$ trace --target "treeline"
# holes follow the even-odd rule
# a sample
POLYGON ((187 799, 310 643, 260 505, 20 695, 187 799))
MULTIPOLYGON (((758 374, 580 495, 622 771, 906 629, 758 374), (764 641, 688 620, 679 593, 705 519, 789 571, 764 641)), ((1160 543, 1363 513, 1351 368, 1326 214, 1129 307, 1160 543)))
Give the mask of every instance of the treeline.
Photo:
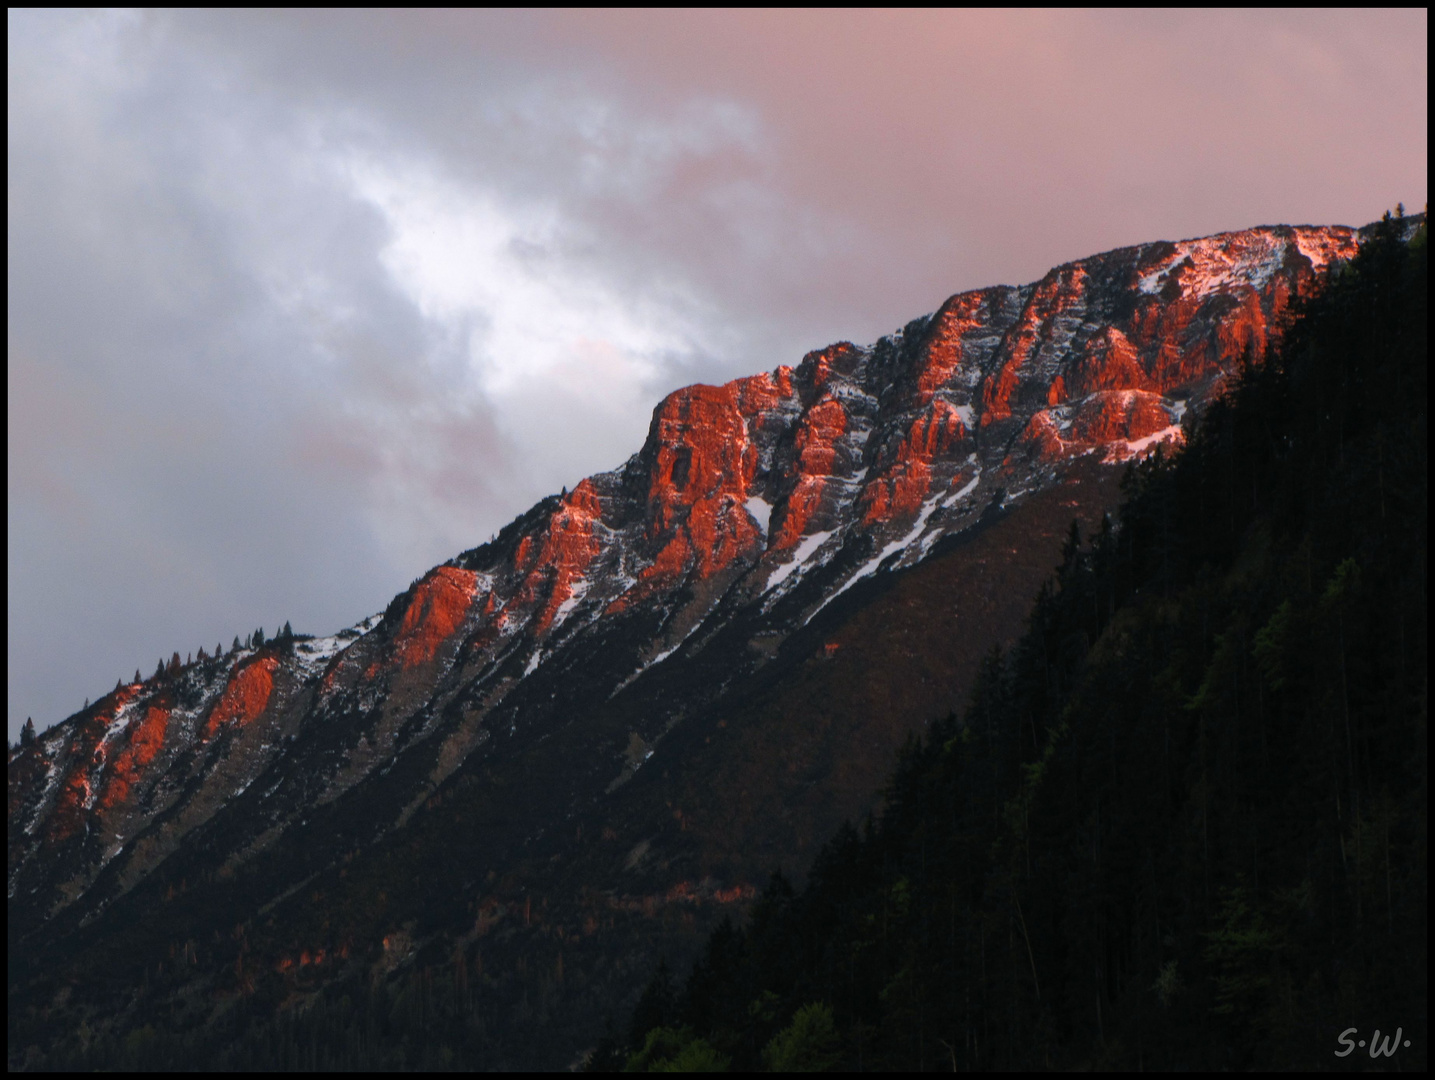
POLYGON ((1371 1067, 1379 1028, 1382 1067, 1426 1068, 1427 243, 1424 225, 1406 244, 1406 221, 1388 216, 1354 262, 1338 268, 1295 313, 1277 346, 1190 430, 1186 450, 1171 460, 1156 455, 1128 472, 1118 521, 1083 542, 1073 527, 1056 580, 1042 591, 1020 643, 988 658, 965 716, 944 719, 905 749, 887 788, 881 819, 846 828, 825 847, 800 894, 776 875, 744 926, 721 926, 679 990, 660 968, 622 1037, 606 1038, 589 1060, 590 1069, 1206 1069, 1371 1067))
MULTIPOLYGON (((297 641, 312 640, 312 635, 294 633, 288 620, 276 635, 267 639, 261 626, 242 640, 236 635, 230 648, 231 653, 246 649, 258 649, 267 645, 276 651, 289 651, 297 641)), ((150 679, 155 681, 177 677, 197 663, 203 664, 212 659, 218 659, 224 655, 223 645, 217 642, 212 657, 202 645, 196 653, 187 654, 183 661, 176 650, 168 661, 161 656, 150 679)), ((10 745, 7 734, 7 749, 31 747, 37 733, 31 716, 27 718, 18 744, 10 745)), ((137 667, 130 684, 142 684, 147 681, 137 667)), ((117 680, 115 691, 119 690, 125 684, 123 678, 117 680)), ((86 698, 83 709, 89 709, 90 701, 86 698)))
MULTIPOLYGON (((229 652, 234 653, 244 649, 259 649, 267 646, 282 651, 291 648, 295 640, 306 640, 311 635, 295 635, 288 620, 277 635, 266 639, 263 629, 259 628, 242 640, 236 635, 229 652)), ((191 667, 197 661, 202 664, 212 658, 201 646, 197 654, 190 654, 181 662, 178 652, 174 652, 168 663, 161 657, 152 678, 161 679, 167 676, 174 676, 191 667)), ((217 659, 224 655, 222 645, 216 643, 213 658, 217 659)), ((143 681, 137 668, 133 682, 138 683, 143 681)))

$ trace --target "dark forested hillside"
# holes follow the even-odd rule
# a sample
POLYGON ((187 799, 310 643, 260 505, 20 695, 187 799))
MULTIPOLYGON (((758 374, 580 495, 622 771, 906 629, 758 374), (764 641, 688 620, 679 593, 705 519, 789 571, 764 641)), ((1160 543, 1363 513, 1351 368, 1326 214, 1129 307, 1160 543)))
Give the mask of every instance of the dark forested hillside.
POLYGON ((1088 538, 1073 528, 1057 578, 1042 592, 1018 645, 989 657, 965 715, 948 717, 908 747, 888 785, 881 819, 841 831, 824 849, 800 894, 776 875, 746 924, 719 929, 681 988, 656 975, 625 1035, 600 1046, 592 1066, 952 1069, 1092 1068, 1203 1069, 1370 1067, 1378 1044, 1383 1067, 1426 1068, 1427 756, 1427 241, 1423 226, 1408 244, 1389 216, 1368 245, 1301 306, 1267 357, 1251 357, 1235 390, 1208 410, 1174 460, 1157 455, 1128 472, 1119 519, 1088 538))

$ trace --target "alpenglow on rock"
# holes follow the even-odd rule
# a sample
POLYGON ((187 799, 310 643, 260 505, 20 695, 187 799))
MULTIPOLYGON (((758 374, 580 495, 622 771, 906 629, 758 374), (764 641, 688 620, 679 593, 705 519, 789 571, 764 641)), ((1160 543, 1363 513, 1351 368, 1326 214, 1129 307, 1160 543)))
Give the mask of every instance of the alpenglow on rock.
POLYGON ((434 783, 484 742, 487 715, 537 669, 618 619, 643 623, 628 663, 590 691, 604 696, 680 646, 719 610, 746 603, 770 610, 809 573, 848 552, 852 564, 828 595, 873 572, 919 560, 938 538, 968 525, 996 498, 1011 500, 1055 480, 1053 465, 1075 454, 1121 459, 1161 441, 1180 442, 1182 415, 1218 395, 1248 348, 1258 355, 1276 318, 1331 260, 1352 257, 1360 237, 1348 227, 1270 227, 1122 249, 1055 268, 1032 286, 999 286, 961 294, 870 347, 839 343, 809 354, 798 364, 716 386, 694 385, 670 394, 655 410, 646 443, 624 466, 538 504, 491 542, 428 572, 380 618, 281 656, 272 649, 212 659, 172 677, 125 686, 43 735, 10 773, 10 896, 37 890, 48 899, 31 913, 39 922, 84 894, 98 869, 117 857, 136 874, 283 756, 286 736, 342 713, 351 719, 354 741, 304 781, 318 799, 332 799, 419 738, 442 743, 434 783))
MULTIPOLYGON (((1247 356, 1258 359, 1284 312, 1330 263, 1356 254, 1359 229, 1275 226, 1121 249, 1057 267, 1036 283, 964 292, 869 347, 840 342, 760 375, 672 392, 656 407, 645 445, 623 465, 536 504, 489 542, 427 572, 383 612, 329 638, 282 641, 237 650, 121 687, 9 754, 9 921, 19 980, 44 978, 46 964, 84 963, 67 943, 106 933, 122 909, 129 925, 162 917, 139 900, 177 874, 186 889, 248 877, 256 911, 283 911, 301 885, 389 839, 458 785, 507 784, 520 793, 507 816, 483 820, 489 864, 456 867, 452 890, 477 894, 559 833, 591 846, 581 816, 630 796, 633 776, 659 766, 669 734, 743 689, 809 625, 817 627, 882 577, 923 562, 993 517, 1068 482, 1182 439, 1182 422, 1219 395, 1247 356)), ((752 895, 749 883, 714 876, 682 881, 635 835, 613 873, 670 873, 648 885, 653 904, 724 903, 752 895)), ((389 934, 353 921, 312 944, 315 955, 386 972, 400 964, 389 934)), ((214 946, 210 985, 248 985, 227 944, 214 946)), ((486 917, 453 931, 453 942, 472 941, 486 917)), ((220 939, 255 912, 235 910, 220 939)), ((610 910, 647 910, 615 899, 610 910)))

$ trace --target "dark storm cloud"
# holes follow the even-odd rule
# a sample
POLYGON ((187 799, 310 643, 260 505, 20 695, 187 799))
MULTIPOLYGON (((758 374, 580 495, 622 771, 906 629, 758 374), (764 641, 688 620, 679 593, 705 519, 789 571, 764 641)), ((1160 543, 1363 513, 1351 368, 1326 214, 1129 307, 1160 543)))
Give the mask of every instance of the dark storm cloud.
POLYGON ((136 667, 278 621, 325 633, 372 612, 426 567, 482 539, 542 494, 620 461, 639 446, 656 398, 679 385, 769 368, 842 336, 866 342, 966 287, 1031 280, 1056 263, 1122 244, 1271 222, 1364 222, 1395 201, 1425 202, 1425 12, 1100 13, 48 13, 9 13, 9 722, 53 723, 136 667))

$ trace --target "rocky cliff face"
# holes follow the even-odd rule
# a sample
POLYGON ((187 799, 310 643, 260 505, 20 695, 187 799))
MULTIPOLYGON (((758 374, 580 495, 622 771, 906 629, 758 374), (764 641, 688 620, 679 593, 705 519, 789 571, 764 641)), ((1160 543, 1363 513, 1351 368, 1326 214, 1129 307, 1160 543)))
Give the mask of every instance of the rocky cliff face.
MULTIPOLYGON (((480 916, 467 942, 503 901, 478 896, 554 836, 582 830, 634 795, 631 779, 677 753, 683 726, 756 692, 794 642, 845 619, 893 572, 951 552, 985 522, 1086 479, 1084 509, 1099 514, 1108 467, 1182 437, 1181 420, 1220 394, 1245 355, 1258 356, 1286 309, 1330 262, 1352 256, 1360 234, 1347 227, 1272 227, 1117 250, 1056 268, 1035 284, 963 293, 870 347, 840 342, 766 374, 673 392, 656 408, 645 445, 625 465, 534 506, 492 541, 426 573, 381 614, 333 637, 238 650, 118 689, 9 756, 9 927, 22 982, 108 926, 160 917, 143 909, 159 893, 247 880, 243 898, 225 900, 230 924, 282 906, 300 885, 413 828, 414 815, 463 790, 503 791, 508 811, 483 826, 482 865, 457 868, 450 884, 480 916)), ((751 894, 737 861, 699 855, 648 882, 645 905, 719 903, 751 894)), ((373 916, 311 942, 313 954, 392 970, 401 915, 373 916)), ((628 814, 637 843, 613 864, 641 871, 652 829, 628 814)), ((287 973, 295 958, 275 952, 262 963, 287 973)), ((965 620, 961 633, 987 641, 981 620, 965 620)), ((235 962, 216 951, 209 979, 235 962)), ((583 915, 602 936, 603 913, 583 915)))

